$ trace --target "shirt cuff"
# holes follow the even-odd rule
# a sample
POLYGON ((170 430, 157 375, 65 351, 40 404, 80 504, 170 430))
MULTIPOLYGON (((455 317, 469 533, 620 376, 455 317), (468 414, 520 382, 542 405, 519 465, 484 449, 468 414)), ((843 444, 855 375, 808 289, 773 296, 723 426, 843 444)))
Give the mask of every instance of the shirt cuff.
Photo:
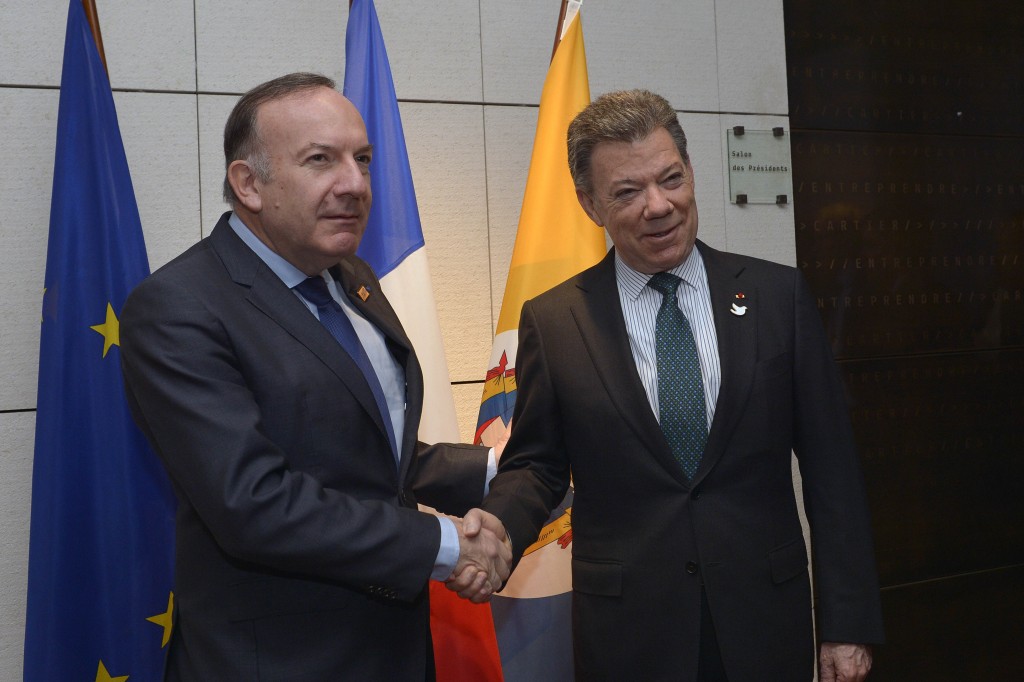
POLYGON ((486 468, 486 474, 484 490, 484 496, 486 497, 489 492, 490 481, 496 476, 498 465, 495 449, 492 446, 489 450, 486 468))
POLYGON ((437 516, 441 531, 441 540, 431 577, 432 580, 444 581, 448 579, 454 571, 460 555, 458 532, 452 520, 441 516, 437 516))

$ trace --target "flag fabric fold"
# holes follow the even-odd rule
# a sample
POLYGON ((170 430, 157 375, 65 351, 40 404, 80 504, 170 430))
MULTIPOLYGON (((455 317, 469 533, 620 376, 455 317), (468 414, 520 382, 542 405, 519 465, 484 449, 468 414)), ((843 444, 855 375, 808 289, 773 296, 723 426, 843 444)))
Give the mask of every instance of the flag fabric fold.
POLYGON ((366 124, 369 139, 374 148, 371 170, 371 187, 374 200, 365 234, 357 254, 368 262, 381 280, 381 284, 412 342, 424 372, 424 407, 419 434, 425 442, 458 441, 458 430, 451 387, 427 260, 426 251, 401 119, 390 68, 379 24, 372 0, 354 0, 350 8, 346 37, 346 54, 344 94, 359 110, 366 124))
POLYGON ((24 667, 24 680, 159 680, 173 612, 173 496, 161 465, 133 423, 124 396, 119 360, 119 311, 130 290, 149 273, 140 221, 109 84, 80 0, 70 0, 59 103, 55 165, 43 299, 32 497, 24 667))
MULTIPOLYGON (((398 104, 380 25, 372 0, 354 0, 350 7, 346 35, 345 96, 358 108, 366 124, 368 137, 375 150, 370 167, 373 202, 368 224, 358 252, 380 277, 382 287, 412 341, 424 375, 424 406, 419 432, 420 440, 427 442, 458 442, 459 436, 450 381, 433 294, 422 231, 398 104)), ((493 682, 502 680, 493 624, 488 606, 462 602, 440 583, 430 583, 432 633, 438 682, 493 682)))
MULTIPOLYGON (((515 372, 519 321, 522 303, 598 262, 606 252, 605 236, 580 207, 568 167, 566 135, 570 121, 590 102, 590 95, 579 3, 569 3, 577 14, 566 17, 563 35, 549 67, 540 102, 537 127, 518 229, 485 383, 476 433, 476 441, 491 445, 504 430, 512 415, 517 389, 515 372)), ((491 602, 505 679, 510 682, 531 682, 538 679, 569 680, 573 678, 571 630, 571 516, 572 489, 565 500, 553 513, 538 542, 529 548, 506 587, 491 602)))

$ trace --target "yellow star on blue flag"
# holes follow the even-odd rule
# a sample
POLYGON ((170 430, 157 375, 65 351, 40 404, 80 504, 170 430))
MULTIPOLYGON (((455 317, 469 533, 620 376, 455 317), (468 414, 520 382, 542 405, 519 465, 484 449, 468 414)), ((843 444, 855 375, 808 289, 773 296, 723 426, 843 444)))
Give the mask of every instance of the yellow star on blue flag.
POLYGON ((101 659, 98 667, 95 679, 95 682, 127 682, 129 678, 128 675, 115 677, 111 676, 101 659))
POLYGON ((106 307, 106 316, 104 324, 90 326, 90 328, 100 334, 104 337, 104 345, 102 358, 105 358, 111 347, 115 345, 119 346, 119 321, 109 301, 106 307))
POLYGON ((173 602, 174 596, 172 591, 168 599, 167 608, 165 612, 149 617, 146 620, 162 627, 163 632, 161 648, 165 647, 169 641, 171 635, 173 620, 173 602))

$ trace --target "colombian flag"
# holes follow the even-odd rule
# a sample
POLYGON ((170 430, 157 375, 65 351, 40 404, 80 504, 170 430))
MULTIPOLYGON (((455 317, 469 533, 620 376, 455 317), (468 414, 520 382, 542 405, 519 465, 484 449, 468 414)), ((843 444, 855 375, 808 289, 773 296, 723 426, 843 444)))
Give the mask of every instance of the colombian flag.
MULTIPOLYGON (((483 394, 476 436, 478 442, 492 444, 504 431, 512 413, 516 395, 515 365, 522 303, 598 262, 606 252, 605 234, 588 217, 578 203, 568 167, 566 135, 569 123, 590 101, 589 86, 579 4, 570 2, 560 41, 550 65, 541 98, 536 135, 518 229, 483 394)), ((571 631, 570 519, 572 491, 553 514, 537 543, 530 547, 503 591, 492 599, 491 604, 505 678, 510 682, 532 682, 536 680, 569 680, 573 677, 571 631)))

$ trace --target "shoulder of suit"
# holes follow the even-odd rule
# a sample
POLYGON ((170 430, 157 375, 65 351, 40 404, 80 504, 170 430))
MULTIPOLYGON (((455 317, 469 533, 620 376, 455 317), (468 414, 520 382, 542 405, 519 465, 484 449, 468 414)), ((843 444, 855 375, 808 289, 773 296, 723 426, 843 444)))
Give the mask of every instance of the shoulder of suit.
POLYGON ((199 294, 221 290, 231 282, 230 263, 258 263, 258 257, 244 244, 227 223, 229 213, 225 213, 210 234, 156 270, 138 285, 137 289, 148 289, 193 291, 199 294))
POLYGON ((734 272, 747 271, 751 273, 758 273, 791 276, 797 271, 796 267, 752 256, 718 250, 698 241, 698 245, 705 264, 705 268, 709 270, 719 268, 734 272))

